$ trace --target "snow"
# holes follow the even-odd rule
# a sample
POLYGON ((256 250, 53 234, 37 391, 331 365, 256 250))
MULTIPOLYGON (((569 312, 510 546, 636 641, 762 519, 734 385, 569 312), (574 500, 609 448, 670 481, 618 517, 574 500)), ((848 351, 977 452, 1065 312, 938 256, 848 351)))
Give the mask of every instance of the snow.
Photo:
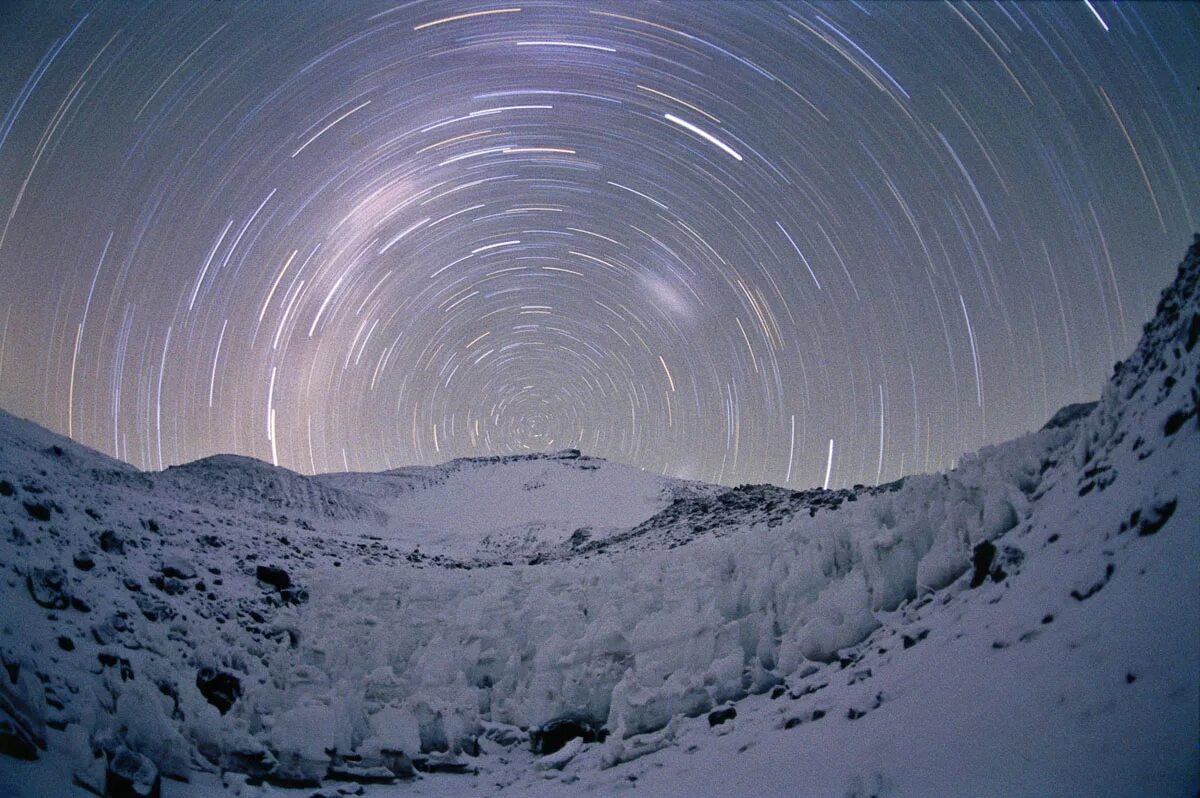
POLYGON ((472 459, 377 474, 300 475, 246 458, 224 456, 145 474, 11 416, 0 413, 1 717, 46 747, 34 763, 0 756, 0 794, 79 794, 71 780, 102 789, 105 763, 123 749, 152 763, 166 796, 338 794, 332 776, 360 780, 366 795, 446 795, 502 788, 515 795, 636 790, 663 796, 751 792, 764 795, 1196 794, 1200 712, 1200 420, 1200 243, 1164 297, 1137 350, 1116 372, 1096 405, 1066 408, 1041 430, 964 458, 955 470, 862 490, 793 492, 761 485, 729 489, 672 480, 574 453, 472 459), (576 737, 557 750, 530 750, 539 729, 555 720, 602 732, 603 740, 576 737), (714 725, 707 714, 731 706, 734 716, 714 725))

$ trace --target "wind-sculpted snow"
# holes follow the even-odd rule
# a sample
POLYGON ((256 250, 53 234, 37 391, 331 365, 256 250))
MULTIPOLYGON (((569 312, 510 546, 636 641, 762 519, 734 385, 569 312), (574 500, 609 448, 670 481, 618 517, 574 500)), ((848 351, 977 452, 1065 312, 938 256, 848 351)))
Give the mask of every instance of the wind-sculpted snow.
MULTIPOLYGON (((1119 367, 1095 407, 1067 407, 1040 431, 963 458, 956 470, 855 490, 793 492, 769 486, 722 488, 666 479, 572 453, 455 461, 444 466, 309 478, 245 458, 215 457, 157 474, 143 473, 10 416, 0 413, 0 601, 6 609, 0 634, 0 751, 16 757, 63 756, 79 782, 101 791, 107 777, 146 778, 154 769, 183 779, 220 769, 284 784, 317 784, 328 777, 385 782, 414 772, 489 770, 497 753, 531 747, 544 758, 526 768, 539 779, 648 758, 674 745, 689 721, 720 707, 699 727, 794 729, 837 711, 844 723, 871 716, 907 683, 888 678, 911 653, 991 634, 996 653, 1073 628, 1050 655, 1072 664, 1061 678, 1088 681, 1095 662, 1151 648, 1164 665, 1124 665, 1130 685, 1141 670, 1163 680, 1134 705, 1136 728, 1170 752, 1188 732, 1165 733, 1150 715, 1196 717, 1197 684, 1178 675, 1200 659, 1196 627, 1162 631, 1138 618, 1195 616, 1197 577, 1164 576, 1163 562, 1196 563, 1200 498, 1200 244, 1197 240, 1133 355, 1119 367), (795 706, 779 718, 757 694, 795 706), (1009 631, 968 625, 985 616, 1009 631)), ((1104 735, 1106 699, 1073 710, 1085 734, 1104 735)), ((1173 785, 1192 772, 1174 762, 1157 770, 1173 785)), ((1023 710, 1053 714, 1053 702, 1023 710)))

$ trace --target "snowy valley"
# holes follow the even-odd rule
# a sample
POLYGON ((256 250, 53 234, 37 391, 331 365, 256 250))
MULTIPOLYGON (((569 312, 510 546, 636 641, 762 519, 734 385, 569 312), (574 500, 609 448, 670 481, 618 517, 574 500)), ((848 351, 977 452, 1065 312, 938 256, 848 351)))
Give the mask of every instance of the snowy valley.
POLYGON ((1119 365, 1097 403, 1067 407, 1041 430, 963 458, 955 470, 854 490, 797 492, 769 486, 722 487, 666 478, 570 451, 467 460, 372 474, 301 475, 244 457, 218 456, 152 474, 0 412, 0 660, 0 794, 13 795, 291 796, 633 793, 649 795, 1195 795, 1200 783, 1200 238, 1196 239, 1131 358, 1119 365))

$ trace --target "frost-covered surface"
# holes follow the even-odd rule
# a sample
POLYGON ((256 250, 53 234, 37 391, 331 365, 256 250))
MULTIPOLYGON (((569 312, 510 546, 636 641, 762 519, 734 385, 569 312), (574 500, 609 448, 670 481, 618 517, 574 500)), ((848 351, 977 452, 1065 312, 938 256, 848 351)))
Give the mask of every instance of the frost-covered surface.
POLYGON ((636 788, 649 794, 1187 794, 1200 787, 1196 748, 1200 739, 1200 250, 1194 245, 1135 353, 1118 369, 1094 408, 1071 408, 1038 432, 965 458, 956 470, 858 491, 794 493, 764 486, 723 489, 673 481, 573 454, 461 461, 433 468, 307 478, 242 458, 213 458, 159 474, 142 473, 10 416, 0 415, 0 601, 3 605, 0 741, 25 739, 36 763, 0 757, 0 794, 43 795, 103 785, 108 760, 153 766, 192 783, 164 782, 163 795, 285 793, 277 784, 309 784, 336 795, 340 778, 371 782, 367 794, 459 794, 502 787, 529 795, 636 788), (584 735, 555 751, 548 741, 565 728, 584 735))

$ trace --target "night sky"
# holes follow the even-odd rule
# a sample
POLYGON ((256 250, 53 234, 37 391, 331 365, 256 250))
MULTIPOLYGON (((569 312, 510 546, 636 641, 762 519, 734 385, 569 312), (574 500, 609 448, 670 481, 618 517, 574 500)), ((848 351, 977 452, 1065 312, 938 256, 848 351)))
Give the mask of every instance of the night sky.
POLYGON ((837 487, 948 467, 966 452, 1038 428, 1060 404, 1096 398, 1114 363, 1129 353, 1200 218, 1200 3, 544 3, 48 2, 0 3, 0 406, 141 467, 155 469, 222 451, 250 455, 303 472, 383 469, 469 456, 567 448, 706 482, 837 487))

